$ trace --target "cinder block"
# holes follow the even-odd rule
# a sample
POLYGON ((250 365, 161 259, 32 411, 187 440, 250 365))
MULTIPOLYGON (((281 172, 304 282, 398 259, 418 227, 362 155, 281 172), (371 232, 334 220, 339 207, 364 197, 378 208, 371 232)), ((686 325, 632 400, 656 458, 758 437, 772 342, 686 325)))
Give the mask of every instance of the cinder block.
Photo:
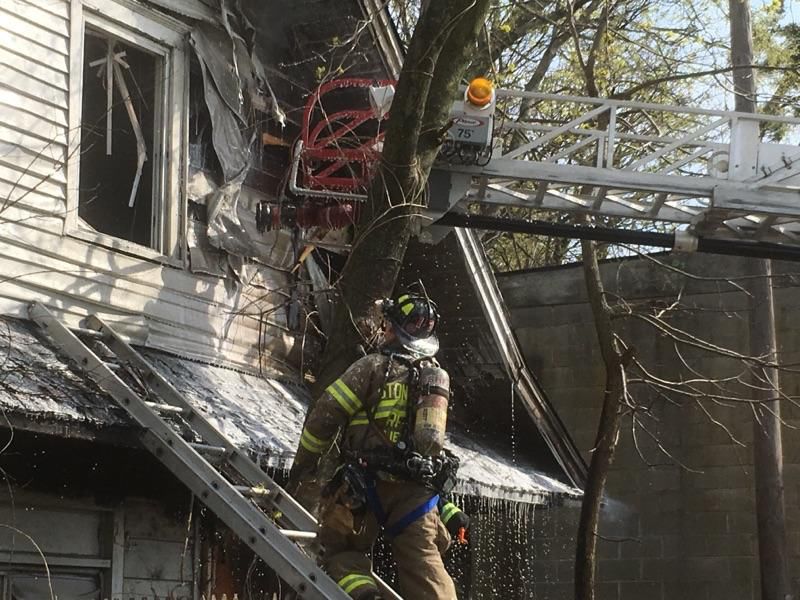
POLYGON ((684 504, 687 511, 708 512, 716 512, 723 511, 727 512, 736 511, 751 512, 755 511, 755 505, 754 490, 745 488, 738 489, 714 489, 692 490, 686 495, 684 504))
MULTIPOLYGON (((664 600, 711 600, 708 595, 707 587, 702 584, 691 584, 684 582, 666 582, 662 584, 662 595, 664 600)), ((733 598, 727 598, 726 600, 733 600, 733 598)), ((712 600, 723 600, 715 598, 712 600)))
POLYGON ((662 586, 660 582, 619 582, 619 600, 673 600, 663 598, 662 593, 662 586))
POLYGON ((540 509, 537 508, 534 512, 532 530, 534 539, 547 538, 555 537, 555 522, 558 518, 556 513, 560 512, 563 509, 557 508, 552 508, 548 509, 544 508, 540 509))
POLYGON ((735 598, 738 600, 753 600, 760 597, 760 588, 758 588, 758 594, 755 593, 756 588, 752 581, 746 582, 726 582, 721 581, 717 582, 712 582, 707 584, 707 594, 709 600, 731 600, 735 598))
POLYGON ((683 571, 684 560, 671 558, 642 559, 642 581, 680 582, 684 580, 683 571))
POLYGON ((651 536, 675 534, 680 532, 685 517, 681 511, 673 511, 665 513, 653 512, 643 513, 641 517, 641 536, 651 536))
POLYGON ((755 556, 756 543, 755 536, 748 534, 737 534, 732 533, 725 535, 710 535, 706 536, 706 542, 707 554, 711 556, 750 557, 755 556))
POLYGON ((558 570, 557 581, 564 583, 567 582, 574 582, 574 571, 575 563, 574 559, 572 560, 558 561, 558 570))
POLYGON ((642 564, 640 560, 634 559, 624 559, 602 560, 598 560, 598 580, 602 582, 623 581, 640 581, 642 578, 642 564))
POLYGON ((639 489, 641 493, 657 492, 669 490, 676 490, 680 489, 681 481, 681 476, 680 467, 677 466, 673 467, 661 467, 657 468, 645 467, 637 474, 639 489))
POLYGON ((662 544, 662 556, 666 558, 677 558, 683 556, 683 550, 684 536, 679 534, 674 534, 672 535, 664 535, 660 536, 662 544))
POLYGON ((757 529, 756 515, 752 512, 744 512, 738 511, 729 513, 726 515, 727 527, 727 531, 731 533, 742 534, 755 534, 757 529))
POLYGON ((729 582, 745 585, 758 579, 759 567, 757 557, 732 557, 724 559, 728 562, 730 574, 729 582))
POLYGON ((533 554, 532 558, 542 560, 551 560, 568 559, 574 557, 575 548, 573 539, 567 538, 546 538, 533 541, 532 548, 533 554))
POLYGON ((565 583, 551 583, 539 584, 537 583, 534 587, 536 600, 574 600, 574 585, 565 583))
POLYGON ((701 472, 697 473, 685 473, 682 480, 687 487, 698 489, 734 489, 749 488, 753 486, 753 475, 752 468, 739 466, 727 466, 725 467, 713 467, 703 468, 701 472))
POLYGON ((728 559, 715 557, 703 557, 684 561, 684 566, 683 579, 692 582, 707 582, 726 581, 730 580, 731 574, 731 565, 728 559))
POLYGON ((599 532, 601 536, 608 538, 637 537, 640 533, 640 516, 636 507, 632 503, 609 499, 602 504, 599 527, 599 532))
POLYGON ((689 535, 714 534, 723 534, 728 532, 728 514, 721 512, 688 512, 683 514, 681 521, 682 531, 689 535))
POLYGON ((596 584, 597 600, 619 600, 619 583, 614 583, 600 582, 596 584))
POLYGON ((619 543, 620 553, 620 558, 657 558, 662 556, 663 551, 662 536, 647 536, 637 539, 626 540, 619 543))
POLYGON ((552 560, 532 560, 530 562, 533 576, 535 583, 556 583, 559 581, 558 574, 558 561, 552 560))

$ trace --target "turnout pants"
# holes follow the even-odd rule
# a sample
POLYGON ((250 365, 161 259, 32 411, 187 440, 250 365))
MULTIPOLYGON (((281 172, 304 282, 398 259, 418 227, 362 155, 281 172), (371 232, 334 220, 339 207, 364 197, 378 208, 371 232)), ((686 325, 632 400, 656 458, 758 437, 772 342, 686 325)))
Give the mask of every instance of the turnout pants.
MULTIPOLYGON (((408 524, 389 539, 396 565, 401 596, 410 600, 456 600, 455 585, 445 569, 442 558, 451 541, 435 506, 408 524)), ((375 582, 371 575, 371 562, 370 553, 380 530, 378 519, 371 509, 362 516, 354 516, 347 507, 333 503, 324 509, 321 520, 320 541, 323 547, 322 566, 344 591, 357 600, 373 597, 377 589, 375 582)), ((417 484, 406 482, 377 481, 375 489, 376 495, 385 518, 387 532, 392 530, 392 526, 416 511, 431 499, 432 492, 417 484)))

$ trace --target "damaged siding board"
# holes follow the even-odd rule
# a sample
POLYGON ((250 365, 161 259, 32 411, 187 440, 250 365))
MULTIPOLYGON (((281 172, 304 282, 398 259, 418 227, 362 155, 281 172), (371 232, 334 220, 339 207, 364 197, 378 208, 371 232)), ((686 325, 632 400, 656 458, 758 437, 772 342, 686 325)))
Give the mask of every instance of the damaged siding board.
POLYGON ((10 3, 0 3, 0 200, 3 206, 30 207, 36 211, 64 215, 66 203, 66 179, 68 87, 67 74, 69 39, 68 1, 49 0, 50 11, 24 0, 14 0, 10 3))
POLYGON ((66 0, 62 1, 56 0, 11 0, 11 5, 13 9, 19 11, 23 7, 35 7, 44 12, 67 21, 69 20, 69 4, 66 0))
POLYGON ((7 123, 0 123, 0 140, 11 153, 17 150, 46 156, 54 159, 63 166, 63 158, 66 150, 67 140, 67 133, 64 128, 55 125, 43 119, 32 118, 26 111, 9 111, 3 110, 1 119, 8 119, 7 123), (26 124, 33 126, 24 130, 26 124))
POLYGON ((2 30, 13 32, 20 37, 49 51, 67 57, 69 53, 69 35, 67 31, 60 33, 55 33, 42 24, 35 22, 35 17, 29 16, 29 11, 34 9, 25 3, 20 2, 20 6, 16 11, 4 4, 0 4, 0 20, 2 30))
MULTIPOLYGON (((41 63, 8 48, 0 47, 0 67, 6 67, 31 78, 48 86, 67 92, 68 88, 67 74, 62 70, 41 63)), ((15 75, 10 73, 12 77, 15 75)))
POLYGON ((66 107, 54 107, 36 99, 30 99, 6 87, 0 86, 0 108, 4 112, 12 109, 17 112, 21 112, 30 115, 34 116, 46 123, 59 127, 59 131, 66 131, 68 124, 68 115, 66 107))
POLYGON ((62 200, 66 193, 66 185, 48 177, 43 177, 31 172, 27 167, 19 168, 15 166, 5 166, 0 163, 0 180, 7 182, 9 186, 6 197, 10 197, 13 201, 16 196, 19 196, 18 200, 22 200, 22 195, 26 192, 35 192, 41 195, 48 196, 56 200, 62 200))
POLYGON ((30 60, 34 61, 40 64, 47 65, 54 69, 64 73, 69 73, 69 56, 60 53, 52 52, 47 48, 4 28, 2 22, 0 22, 0 40, 2 40, 2 46, 13 52, 26 56, 30 60))
POLYGON ((41 180, 48 180, 53 181, 62 185, 66 185, 66 179, 63 169, 63 163, 56 158, 46 156, 42 153, 36 154, 25 149, 15 148, 10 148, 6 154, 0 148, 0 164, 13 169, 21 170, 41 180))
POLYGON ((0 65, 0 73, 5 86, 29 98, 38 99, 51 106, 57 108, 66 107, 68 102, 68 95, 66 91, 48 82, 44 82, 33 77, 29 74, 5 65, 0 65))
POLYGON ((60 4, 62 7, 62 14, 57 14, 51 10, 45 10, 35 3, 28 0, 12 0, 10 6, 6 5, 6 11, 21 17, 21 19, 32 25, 64 38, 69 37, 69 20, 67 12, 63 2, 58 1, 50 3, 57 12, 60 4))
POLYGON ((189 596, 193 577, 192 545, 193 541, 193 527, 187 527, 187 522, 169 517, 160 505, 146 501, 130 500, 126 502, 125 529, 125 554, 123 566, 123 592, 136 598, 147 597, 162 597, 167 598, 189 596))

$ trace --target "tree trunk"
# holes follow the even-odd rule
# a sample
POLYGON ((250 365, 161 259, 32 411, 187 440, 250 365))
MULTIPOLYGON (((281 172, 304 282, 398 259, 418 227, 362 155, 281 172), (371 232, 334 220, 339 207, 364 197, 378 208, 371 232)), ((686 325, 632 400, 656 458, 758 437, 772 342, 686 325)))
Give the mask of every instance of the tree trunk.
MULTIPOLYGON (((783 600, 790 598, 788 574, 783 471, 783 460, 779 392, 779 374, 777 368, 754 369, 752 384, 760 389, 754 390, 754 399, 759 400, 754 413, 754 470, 760 570, 762 600, 783 600)), ((730 0, 731 58, 732 62, 736 111, 756 112, 756 96, 755 73, 752 68, 735 68, 753 64, 752 36, 749 0, 730 0)), ((750 354, 769 362, 777 362, 777 348, 770 260, 757 260, 753 278, 748 285, 750 296, 750 354)), ((743 164, 739 167, 749 168, 756 166, 743 164)))
POLYGON ((411 40, 397 87, 388 124, 381 161, 370 187, 367 201, 362 207, 350 255, 336 287, 338 294, 332 327, 313 391, 315 397, 350 365, 357 356, 358 344, 368 348, 375 342, 381 318, 374 302, 392 294, 420 206, 425 204, 427 180, 447 128, 451 105, 456 98, 464 72, 489 6, 489 0, 438 0, 429 5, 421 16, 411 40))
POLYGON ((605 298, 594 242, 582 241, 583 266, 589 301, 595 322, 599 345, 606 370, 606 383, 602 411, 585 486, 577 535, 575 566, 575 600, 595 600, 596 561, 597 539, 601 507, 609 470, 613 462, 620 429, 622 403, 625 391, 624 371, 626 359, 620 351, 614 332, 611 317, 611 310, 605 298))

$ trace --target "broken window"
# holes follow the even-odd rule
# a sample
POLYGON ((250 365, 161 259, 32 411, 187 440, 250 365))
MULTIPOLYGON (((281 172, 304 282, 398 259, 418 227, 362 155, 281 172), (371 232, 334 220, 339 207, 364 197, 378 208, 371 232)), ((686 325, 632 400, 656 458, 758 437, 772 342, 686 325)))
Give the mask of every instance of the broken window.
POLYGON ((164 139, 164 124, 162 107, 165 97, 164 75, 165 71, 164 57, 101 31, 86 27, 84 49, 78 216, 98 232, 163 251, 164 196, 162 154, 164 139))

